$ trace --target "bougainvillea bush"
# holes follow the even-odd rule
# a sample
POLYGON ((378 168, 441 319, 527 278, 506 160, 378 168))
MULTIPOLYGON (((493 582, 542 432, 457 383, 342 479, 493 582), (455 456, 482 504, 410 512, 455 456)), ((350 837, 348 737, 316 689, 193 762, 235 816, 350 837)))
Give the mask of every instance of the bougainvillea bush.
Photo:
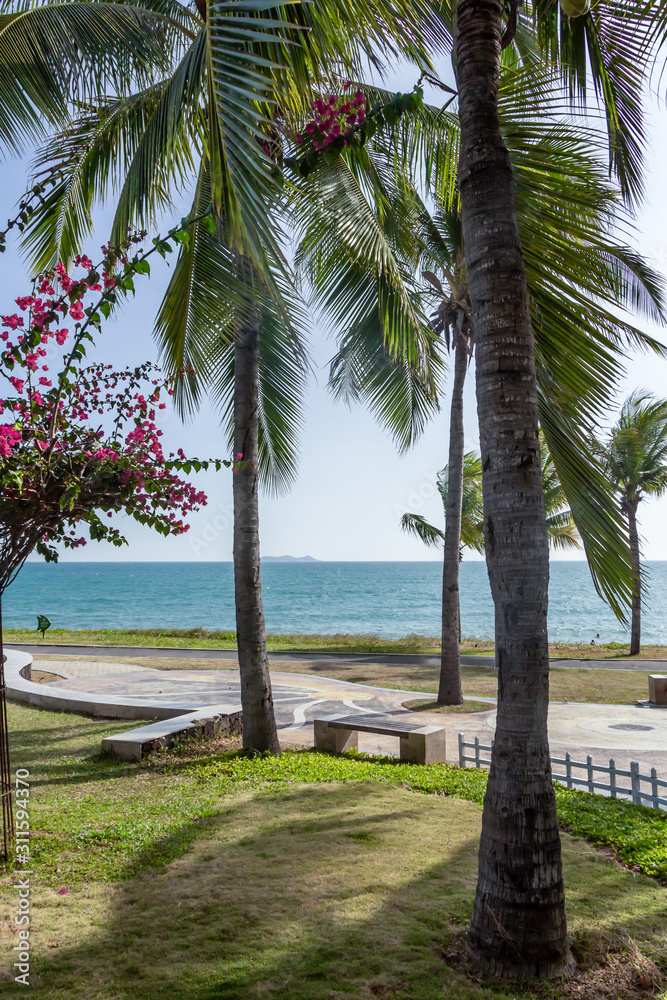
POLYGON ((179 374, 165 379, 151 363, 118 372, 103 363, 86 364, 86 348, 120 296, 134 292, 134 276, 151 272, 147 258, 156 251, 164 256, 173 243, 185 241, 188 219, 165 239, 156 239, 148 252, 130 254, 146 233, 132 234, 119 248, 103 247, 104 258, 96 267, 86 255, 77 257, 70 273, 62 264, 35 279, 31 293, 15 299, 16 311, 0 316, 0 594, 11 581, 34 548, 49 561, 58 561, 58 547, 75 548, 92 538, 122 545, 127 540, 107 519, 119 511, 167 536, 187 531, 186 516, 206 503, 206 497, 178 473, 230 463, 187 459, 182 450, 175 454, 164 454, 158 420, 179 374))

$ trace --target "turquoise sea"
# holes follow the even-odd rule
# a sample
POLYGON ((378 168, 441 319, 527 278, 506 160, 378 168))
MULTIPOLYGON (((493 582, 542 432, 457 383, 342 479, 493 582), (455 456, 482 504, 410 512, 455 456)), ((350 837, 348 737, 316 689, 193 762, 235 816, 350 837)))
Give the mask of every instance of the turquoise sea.
MULTIPOLYGON (((232 563, 78 563, 44 564, 35 562, 27 564, 4 596, 2 614, 6 627, 35 627, 37 614, 46 614, 57 628, 143 628, 166 627, 234 630, 232 563)), ((272 633, 373 634, 396 638, 412 633, 438 635, 440 628, 441 570, 440 562, 314 562, 262 564, 262 574, 267 630, 272 633)), ((585 562, 553 562, 551 568, 549 629, 552 640, 591 642, 599 633, 601 641, 625 641, 627 633, 595 591, 585 562)), ((493 611, 485 565, 481 562, 464 561, 461 566, 462 634, 486 640, 493 637, 493 611)), ((667 645, 667 561, 647 564, 649 589, 643 621, 642 642, 667 645)))

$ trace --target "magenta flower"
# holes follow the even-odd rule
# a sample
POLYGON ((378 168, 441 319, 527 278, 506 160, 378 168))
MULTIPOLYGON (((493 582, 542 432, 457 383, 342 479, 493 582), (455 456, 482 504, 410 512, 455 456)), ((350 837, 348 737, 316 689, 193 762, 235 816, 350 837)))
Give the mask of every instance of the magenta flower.
POLYGON ((83 308, 82 303, 77 301, 70 306, 69 312, 70 316, 76 321, 82 320, 84 316, 84 312, 83 308))

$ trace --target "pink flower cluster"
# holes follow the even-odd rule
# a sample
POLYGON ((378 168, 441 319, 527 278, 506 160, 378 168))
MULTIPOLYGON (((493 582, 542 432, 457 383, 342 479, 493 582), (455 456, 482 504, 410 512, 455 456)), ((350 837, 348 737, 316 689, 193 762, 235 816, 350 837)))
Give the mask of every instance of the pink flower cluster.
MULTIPOLYGON (((330 94, 327 101, 318 98, 312 105, 313 119, 307 123, 303 134, 297 134, 296 138, 299 143, 311 136, 313 148, 320 152, 330 145, 340 136, 346 134, 365 121, 367 98, 363 92, 358 90, 351 99, 343 95, 330 94)), ((343 147, 347 146, 347 140, 343 140, 343 147)), ((348 89, 350 84, 346 83, 344 89, 348 89)))
POLYGON ((32 294, 16 298, 19 313, 1 317, 0 372, 16 395, 0 399, 0 413, 11 413, 12 421, 0 425, 0 510, 7 504, 15 511, 17 501, 40 510, 45 531, 38 546, 48 558, 57 558, 46 544, 59 541, 72 548, 86 543, 84 536, 77 537, 76 524, 88 523, 92 537, 122 542, 119 531, 101 522, 96 511, 122 511, 168 535, 187 531, 185 516, 206 503, 206 496, 176 474, 187 460, 183 452, 166 458, 160 440, 163 434, 155 423, 157 411, 165 409, 162 392, 174 395, 171 382, 152 377, 156 370, 151 364, 119 372, 102 363, 80 368, 79 344, 93 339, 88 331, 100 304, 85 312, 81 300, 92 291, 109 296, 118 283, 112 273, 114 261, 123 260, 122 252, 106 247, 102 271, 103 293, 93 261, 83 254, 74 261, 86 273, 80 278, 72 277, 62 263, 36 280, 32 294), (47 355, 62 347, 72 337, 72 348, 57 360, 57 374, 48 378, 47 355), (76 323, 74 332, 60 325, 67 316, 76 323), (63 507, 63 488, 68 502, 63 507), (17 493, 17 477, 22 484, 17 493))

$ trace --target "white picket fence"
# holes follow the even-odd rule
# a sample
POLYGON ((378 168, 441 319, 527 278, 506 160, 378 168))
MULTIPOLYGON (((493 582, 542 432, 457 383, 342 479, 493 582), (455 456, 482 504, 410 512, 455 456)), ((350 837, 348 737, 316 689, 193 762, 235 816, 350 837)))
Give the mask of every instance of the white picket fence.
MULTIPOLYGON (((629 798, 634 804, 651 806, 657 809, 667 809, 667 795, 659 791, 667 789, 667 781, 657 777, 656 769, 652 767, 650 776, 641 773, 639 762, 631 761, 629 770, 617 767, 614 760, 610 758, 608 766, 593 763, 592 757, 588 754, 586 763, 574 761, 568 751, 563 758, 551 756, 552 772, 553 779, 565 784, 569 788, 581 788, 592 793, 599 792, 614 798, 629 798), (585 777, 576 777, 573 772, 578 769, 585 772, 585 777), (555 766, 564 768, 564 773, 554 770, 555 766), (605 775, 604 780, 596 780, 596 775, 605 775), (645 791, 641 785, 650 785, 650 791, 645 791), (629 783, 621 783, 629 778, 629 783)), ((469 761, 477 768, 490 765, 490 760, 481 754, 491 752, 493 745, 483 745, 477 736, 473 742, 466 742, 464 733, 459 733, 459 765, 464 768, 469 761), (467 754, 465 750, 472 750, 473 754, 467 754)))

